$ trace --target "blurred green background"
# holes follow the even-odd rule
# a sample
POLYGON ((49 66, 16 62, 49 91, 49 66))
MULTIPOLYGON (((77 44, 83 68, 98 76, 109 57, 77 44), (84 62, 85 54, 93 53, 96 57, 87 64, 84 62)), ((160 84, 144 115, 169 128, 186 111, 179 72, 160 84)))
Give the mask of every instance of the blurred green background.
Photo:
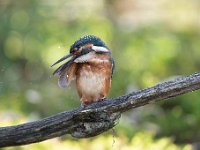
MULTIPOLYGON (((18 1, 10 0, 0 0, 0 126, 7 126, 40 119, 57 113, 75 108, 81 106, 73 84, 67 89, 60 89, 57 84, 57 76, 51 76, 54 69, 49 66, 63 55, 68 53, 70 45, 81 36, 88 34, 92 34, 101 38, 110 48, 116 63, 116 68, 113 79, 111 91, 109 97, 116 97, 130 92, 136 90, 148 87, 177 76, 186 75, 199 71, 200 65, 200 1, 196 0, 147 0, 101 0, 97 1, 89 0, 61 0, 57 1, 49 0, 22 0, 18 1)), ((36 144, 14 148, 4 148, 12 150, 31 149, 39 150, 46 149, 50 150, 57 149, 67 149, 74 150, 85 149, 89 150, 118 149, 135 149, 139 150, 152 149, 182 149, 187 150, 200 148, 200 92, 196 91, 173 99, 172 101, 166 101, 152 104, 124 113, 115 129, 115 134, 111 131, 97 137, 79 140, 66 136, 36 144)))

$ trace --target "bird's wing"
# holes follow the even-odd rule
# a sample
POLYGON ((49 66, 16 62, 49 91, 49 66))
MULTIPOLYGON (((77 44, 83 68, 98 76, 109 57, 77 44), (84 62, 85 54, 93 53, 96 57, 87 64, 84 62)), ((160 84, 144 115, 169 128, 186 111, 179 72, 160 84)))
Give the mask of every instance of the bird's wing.
POLYGON ((76 76, 75 75, 77 67, 77 64, 73 62, 76 58, 77 57, 74 57, 67 62, 62 65, 54 71, 53 75, 57 74, 59 75, 58 84, 59 86, 63 88, 69 85, 71 81, 75 79, 76 76))
POLYGON ((76 77, 77 64, 75 63, 70 64, 66 69, 65 67, 65 70, 60 73, 58 81, 58 85, 63 88, 69 85, 71 81, 75 79, 76 77))

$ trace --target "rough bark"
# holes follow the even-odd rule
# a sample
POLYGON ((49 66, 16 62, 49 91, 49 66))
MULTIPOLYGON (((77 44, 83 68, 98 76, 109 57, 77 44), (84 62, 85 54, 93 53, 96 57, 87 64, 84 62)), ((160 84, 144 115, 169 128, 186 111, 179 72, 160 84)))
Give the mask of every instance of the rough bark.
POLYGON ((179 77, 175 79, 155 85, 155 86, 141 90, 133 92, 129 94, 115 98, 105 100, 100 102, 94 103, 84 108, 78 108, 71 111, 65 112, 60 113, 38 121, 23 124, 14 126, 2 127, 0 129, 0 147, 12 146, 23 145, 43 141, 52 138, 61 136, 65 134, 70 134, 74 137, 79 138, 85 138, 95 136, 110 129, 115 126, 118 121, 120 117, 121 113, 130 109, 138 107, 161 100, 167 99, 173 97, 192 91, 196 90, 200 88, 200 73, 196 73, 186 77, 179 77))

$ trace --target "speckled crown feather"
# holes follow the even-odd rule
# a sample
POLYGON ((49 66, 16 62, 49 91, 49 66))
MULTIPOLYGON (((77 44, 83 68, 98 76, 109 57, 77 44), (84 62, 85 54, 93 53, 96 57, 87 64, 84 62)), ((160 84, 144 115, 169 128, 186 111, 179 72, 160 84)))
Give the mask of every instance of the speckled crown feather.
POLYGON ((81 38, 76 41, 75 42, 70 48, 70 51, 74 49, 75 48, 76 48, 86 45, 84 44, 89 44, 90 43, 94 45, 95 46, 99 46, 108 48, 104 42, 99 38, 93 35, 85 35, 87 36, 82 36, 81 38))

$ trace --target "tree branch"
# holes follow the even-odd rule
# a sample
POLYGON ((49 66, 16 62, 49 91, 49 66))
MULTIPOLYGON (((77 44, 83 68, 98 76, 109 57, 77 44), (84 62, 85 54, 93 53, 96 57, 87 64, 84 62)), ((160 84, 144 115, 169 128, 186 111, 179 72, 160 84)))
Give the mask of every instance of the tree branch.
POLYGON ((94 103, 84 108, 78 108, 74 110, 67 112, 63 112, 53 116, 37 121, 14 126, 2 127, 0 129, 0 147, 12 146, 21 145, 43 141, 52 138, 61 136, 65 134, 70 134, 74 137, 79 138, 85 138, 95 136, 101 133, 106 131, 115 126, 119 119, 122 112, 151 103, 161 100, 167 99, 173 97, 192 91, 196 90, 200 88, 200 73, 196 73, 189 76, 176 78, 176 79, 161 83, 155 86, 141 90, 122 96, 116 98, 108 99, 100 102, 94 103))

